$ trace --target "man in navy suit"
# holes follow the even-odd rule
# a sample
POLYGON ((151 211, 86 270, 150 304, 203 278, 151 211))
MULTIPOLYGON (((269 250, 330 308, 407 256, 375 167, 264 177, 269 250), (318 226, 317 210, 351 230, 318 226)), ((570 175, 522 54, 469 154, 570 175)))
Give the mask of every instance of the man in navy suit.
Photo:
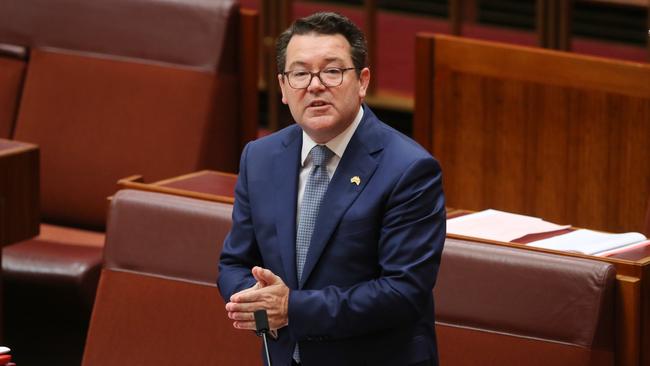
POLYGON ((362 32, 348 19, 335 13, 319 13, 298 20, 279 37, 277 47, 280 86, 284 103, 288 105, 296 124, 247 145, 242 155, 233 214, 233 226, 225 242, 220 260, 218 285, 235 329, 255 330, 254 311, 266 308, 275 338, 268 344, 273 365, 438 365, 434 326, 433 292, 445 236, 445 208, 440 167, 430 154, 410 139, 381 122, 363 102, 370 78, 365 40, 362 32))

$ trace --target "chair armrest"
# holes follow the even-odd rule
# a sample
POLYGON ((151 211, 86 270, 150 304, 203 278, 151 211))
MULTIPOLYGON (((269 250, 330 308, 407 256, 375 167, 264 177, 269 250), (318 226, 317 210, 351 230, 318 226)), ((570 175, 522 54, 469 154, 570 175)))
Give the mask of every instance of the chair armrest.
POLYGON ((40 219, 39 162, 39 149, 37 145, 4 139, 0 139, 0 247, 38 235, 40 219))

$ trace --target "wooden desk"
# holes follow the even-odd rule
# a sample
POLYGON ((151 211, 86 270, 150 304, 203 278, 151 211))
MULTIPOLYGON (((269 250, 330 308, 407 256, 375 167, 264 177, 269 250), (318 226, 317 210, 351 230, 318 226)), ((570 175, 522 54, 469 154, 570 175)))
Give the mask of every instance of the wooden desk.
MULTIPOLYGON (((617 341, 616 358, 616 365, 634 366, 643 365, 650 366, 650 249, 646 248, 607 257, 599 257, 526 246, 522 244, 491 241, 450 234, 447 237, 501 246, 596 260, 612 263, 617 270, 616 319, 616 337, 617 341)), ((120 180, 117 184, 122 188, 137 189, 178 195, 220 202, 234 203, 234 189, 237 175, 206 170, 148 184, 142 182, 142 176, 134 176, 120 180)), ((470 211, 448 208, 447 216, 452 217, 468 213, 470 211)))
POLYGON ((38 235, 40 218, 39 191, 39 149, 36 145, 4 139, 0 139, 0 247, 9 244, 21 241, 38 235))
POLYGON ((119 189, 134 189, 171 194, 200 199, 225 203, 234 203, 234 190, 237 178, 235 174, 206 170, 188 174, 152 183, 145 183, 142 176, 136 175, 119 180, 118 185, 119 189))

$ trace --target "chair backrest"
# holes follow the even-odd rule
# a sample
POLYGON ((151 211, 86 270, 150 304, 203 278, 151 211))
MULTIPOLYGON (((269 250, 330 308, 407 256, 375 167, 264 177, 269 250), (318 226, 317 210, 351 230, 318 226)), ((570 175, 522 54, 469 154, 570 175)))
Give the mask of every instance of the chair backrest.
POLYGON ((420 34, 417 39, 417 79, 414 136, 440 160, 445 176, 445 193, 449 207, 477 210, 493 208, 543 217, 555 222, 612 231, 643 231, 646 199, 650 192, 650 65, 583 56, 561 52, 481 41, 449 36, 420 34))
POLYGON ((232 205, 157 193, 122 189, 112 198, 105 250, 105 266, 102 272, 94 307, 84 355, 83 366, 115 364, 146 365, 260 365, 261 340, 252 333, 233 329, 215 284, 217 275, 217 264, 222 243, 231 225, 232 205))
POLYGON ((116 180, 135 173, 140 173, 154 180, 208 168, 236 172, 241 147, 242 117, 257 106, 256 99, 243 101, 242 82, 244 73, 256 73, 257 65, 242 61, 241 49, 257 48, 254 44, 246 44, 238 37, 244 33, 240 24, 250 24, 240 12, 236 0, 208 1, 198 0, 171 2, 164 0, 68 1, 8 0, 7 24, 0 22, 0 40, 32 47, 13 139, 39 144, 41 150, 42 214, 46 221, 84 227, 102 229, 105 222, 105 197, 113 193, 116 180))
POLYGON ((441 364, 460 365, 531 365, 614 365, 614 322, 615 268, 609 263, 452 239, 447 239, 435 291, 437 332, 441 364))

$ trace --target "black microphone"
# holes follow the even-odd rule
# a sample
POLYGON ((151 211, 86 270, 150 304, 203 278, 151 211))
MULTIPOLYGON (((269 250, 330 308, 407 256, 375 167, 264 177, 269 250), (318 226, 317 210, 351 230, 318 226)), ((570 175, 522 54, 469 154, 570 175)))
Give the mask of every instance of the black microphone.
POLYGON ((254 315, 256 327, 256 333, 258 336, 262 336, 268 366, 271 366, 271 361, 269 352, 268 347, 267 338, 267 334, 270 328, 269 326, 267 313, 265 309, 261 309, 254 312, 254 315))

